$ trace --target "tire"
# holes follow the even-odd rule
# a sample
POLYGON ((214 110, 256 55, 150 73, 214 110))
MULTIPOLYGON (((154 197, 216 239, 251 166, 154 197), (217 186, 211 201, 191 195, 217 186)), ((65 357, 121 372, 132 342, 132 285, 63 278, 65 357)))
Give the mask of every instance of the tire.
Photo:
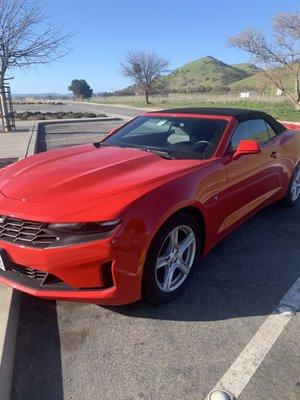
POLYGON ((283 204, 286 206, 291 207, 295 205, 299 199, 300 197, 300 163, 296 168, 293 175, 292 176, 289 187, 285 196, 283 200, 283 204))
POLYGON ((148 252, 144 266, 142 286, 142 298, 147 301, 153 304, 159 304, 173 299, 179 295, 185 288, 199 260, 200 256, 202 241, 202 231, 201 226, 197 220, 189 213, 183 212, 172 216, 160 229, 154 238, 148 252), (178 239, 176 247, 176 235, 178 239))

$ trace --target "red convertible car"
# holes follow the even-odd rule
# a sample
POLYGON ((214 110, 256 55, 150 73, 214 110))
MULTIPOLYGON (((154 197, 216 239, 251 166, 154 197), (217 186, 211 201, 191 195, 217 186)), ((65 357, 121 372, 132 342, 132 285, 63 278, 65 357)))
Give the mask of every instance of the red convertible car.
POLYGON ((185 287, 200 259, 222 238, 261 208, 280 200, 290 207, 296 203, 300 194, 300 135, 294 125, 284 126, 272 117, 262 112, 233 109, 202 108, 168 110, 145 114, 116 129, 100 143, 88 144, 41 153, 8 166, 0 171, 0 282, 22 291, 42 298, 108 304, 123 304, 133 302, 143 298, 154 303, 159 303, 177 296, 185 287))

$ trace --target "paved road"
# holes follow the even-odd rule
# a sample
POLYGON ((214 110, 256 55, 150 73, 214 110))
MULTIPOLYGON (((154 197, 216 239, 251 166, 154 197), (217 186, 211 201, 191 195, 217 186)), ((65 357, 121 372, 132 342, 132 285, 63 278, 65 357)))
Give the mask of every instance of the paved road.
POLYGON ((72 102, 74 103, 67 103, 79 111, 80 110, 89 112, 97 112, 98 109, 101 112, 107 113, 109 115, 116 115, 125 117, 129 118, 133 118, 137 116, 142 114, 145 110, 137 108, 118 107, 109 105, 101 105, 90 103, 91 104, 85 103, 81 103, 83 104, 72 102))
MULTIPOLYGON (((248 221, 242 227, 222 241, 200 264, 189 287, 181 297, 170 303, 156 307, 141 302, 124 307, 101 307, 93 305, 44 301, 23 295, 17 341, 12 400, 158 400, 203 400, 255 334, 299 275, 300 253, 300 204, 291 210, 278 205, 270 207, 248 221)), ((300 326, 298 315, 289 323, 239 398, 241 400, 297 400, 299 386, 295 362, 299 347, 298 335, 300 326)), ((57 147, 99 140, 114 126, 123 122, 119 121, 51 125, 45 125, 43 144, 45 150, 57 147)))

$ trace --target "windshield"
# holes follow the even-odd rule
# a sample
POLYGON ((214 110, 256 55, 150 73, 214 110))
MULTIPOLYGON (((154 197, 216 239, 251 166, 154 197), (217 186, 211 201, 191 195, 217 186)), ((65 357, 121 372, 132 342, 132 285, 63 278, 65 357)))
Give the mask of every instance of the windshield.
POLYGON ((160 155, 167 154, 172 158, 185 159, 207 159, 212 157, 227 125, 227 120, 184 117, 172 117, 146 116, 142 116, 137 118, 125 126, 121 128, 114 134, 109 137, 102 142, 105 145, 132 147, 155 152, 160 155))

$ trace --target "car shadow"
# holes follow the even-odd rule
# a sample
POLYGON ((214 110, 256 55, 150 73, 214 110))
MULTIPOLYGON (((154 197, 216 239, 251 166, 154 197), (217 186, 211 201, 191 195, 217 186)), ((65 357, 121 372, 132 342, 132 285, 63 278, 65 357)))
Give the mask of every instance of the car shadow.
POLYGON ((239 228, 224 239, 202 260, 198 268, 194 273, 185 291, 177 299, 159 306, 154 306, 141 301, 130 305, 114 307, 106 307, 111 311, 131 317, 148 318, 160 320, 189 321, 213 321, 244 317, 269 315, 284 295, 299 276, 300 254, 300 207, 286 208, 278 203, 260 212, 246 222, 239 228))
POLYGON ((52 400, 64 400, 63 391, 61 357, 59 330, 57 320, 56 303, 52 301, 45 301, 22 294, 21 299, 20 312, 15 349, 15 355, 11 395, 11 400, 39 400, 43 399, 52 400))

